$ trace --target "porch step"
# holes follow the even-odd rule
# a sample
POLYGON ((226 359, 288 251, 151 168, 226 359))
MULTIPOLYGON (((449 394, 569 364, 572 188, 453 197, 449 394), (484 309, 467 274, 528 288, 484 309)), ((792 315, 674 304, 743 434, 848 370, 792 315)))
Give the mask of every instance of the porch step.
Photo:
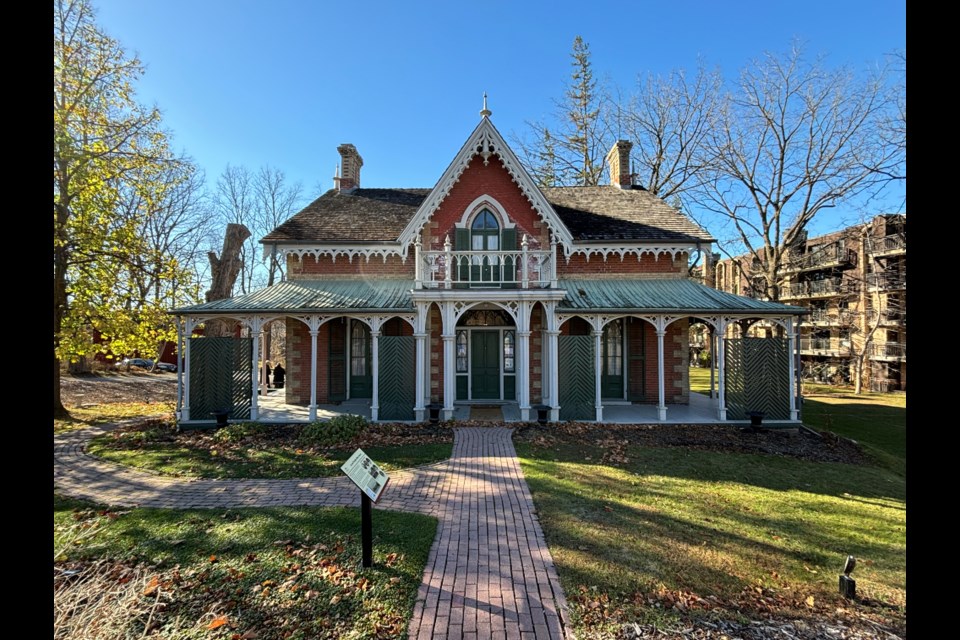
POLYGON ((502 422, 504 418, 501 406, 499 405, 472 405, 470 408, 470 420, 487 421, 493 421, 502 422))

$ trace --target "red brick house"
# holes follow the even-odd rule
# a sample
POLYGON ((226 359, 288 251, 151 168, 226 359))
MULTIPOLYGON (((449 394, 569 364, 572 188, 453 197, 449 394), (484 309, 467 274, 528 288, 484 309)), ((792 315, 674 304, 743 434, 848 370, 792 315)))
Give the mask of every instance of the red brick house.
MULTIPOLYGON (((361 185, 362 158, 353 144, 338 146, 342 164, 334 187, 261 239, 266 252, 283 254, 288 266, 286 281, 253 293, 172 311, 181 317, 184 336, 206 319, 231 317, 247 328, 248 346, 233 359, 233 376, 209 377, 232 367, 191 364, 190 349, 205 338, 187 340, 179 408, 181 421, 206 420, 210 404, 202 387, 233 385, 234 417, 260 418, 257 376, 249 375, 239 387, 236 370, 257 368, 261 331, 267 322, 285 322, 287 334, 285 405, 306 408, 303 419, 316 419, 319 407, 339 403, 363 407, 373 419, 423 419, 429 404, 442 403, 444 418, 455 418, 459 407, 485 403, 501 404, 522 421, 536 416, 533 407, 547 405, 552 419, 608 419, 646 408, 652 421, 680 417, 691 401, 688 376, 688 321, 696 317, 724 336, 727 325, 748 318, 765 318, 783 326, 793 353, 794 318, 802 309, 733 295, 704 286, 688 277, 688 258, 695 250, 709 253, 713 237, 682 214, 635 183, 628 172, 631 143, 620 140, 608 154, 609 184, 593 187, 538 188, 483 109, 481 119, 433 188, 372 188, 361 185)), ((784 419, 795 420, 793 359, 785 357, 779 400, 784 419)), ((718 393, 711 401, 712 419, 727 420, 723 363, 721 357, 718 393)))

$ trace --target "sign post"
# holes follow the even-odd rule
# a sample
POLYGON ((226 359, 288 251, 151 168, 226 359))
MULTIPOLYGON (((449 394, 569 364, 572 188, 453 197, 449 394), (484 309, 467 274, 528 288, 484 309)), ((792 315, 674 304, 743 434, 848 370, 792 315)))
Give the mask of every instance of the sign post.
POLYGON ((366 568, 372 566, 372 503, 377 502, 381 496, 389 480, 389 476, 359 448, 340 468, 361 491, 361 524, 362 546, 362 566, 366 568))

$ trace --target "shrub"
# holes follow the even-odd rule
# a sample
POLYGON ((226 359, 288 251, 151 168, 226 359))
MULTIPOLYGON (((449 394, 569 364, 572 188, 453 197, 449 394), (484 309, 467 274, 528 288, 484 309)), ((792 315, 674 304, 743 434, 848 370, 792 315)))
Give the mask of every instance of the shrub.
POLYGON ((214 436, 215 440, 221 443, 236 443, 256 434, 263 430, 264 426, 262 423, 254 422, 244 422, 240 423, 234 423, 219 429, 214 436))
POLYGON ((358 415, 341 415, 325 422, 318 421, 306 425, 301 432, 300 439, 309 444, 328 446, 345 443, 351 440, 361 433, 369 424, 365 417, 358 415))

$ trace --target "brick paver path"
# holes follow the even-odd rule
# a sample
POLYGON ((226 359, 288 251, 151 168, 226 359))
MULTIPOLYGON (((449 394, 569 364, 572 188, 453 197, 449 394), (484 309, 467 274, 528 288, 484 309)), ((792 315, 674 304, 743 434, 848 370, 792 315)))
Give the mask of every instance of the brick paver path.
MULTIPOLYGON (((456 428, 452 458, 444 462, 392 473, 390 483, 377 507, 432 515, 440 519, 409 629, 409 638, 466 638, 480 640, 487 638, 563 638, 567 626, 566 603, 511 440, 511 428, 456 428)), ((65 495, 111 505, 171 508, 214 508, 272 506, 359 506, 359 493, 346 477, 279 480, 216 480, 167 477, 106 462, 85 453, 85 444, 111 426, 71 431, 54 437, 54 477, 56 489, 65 495)))

